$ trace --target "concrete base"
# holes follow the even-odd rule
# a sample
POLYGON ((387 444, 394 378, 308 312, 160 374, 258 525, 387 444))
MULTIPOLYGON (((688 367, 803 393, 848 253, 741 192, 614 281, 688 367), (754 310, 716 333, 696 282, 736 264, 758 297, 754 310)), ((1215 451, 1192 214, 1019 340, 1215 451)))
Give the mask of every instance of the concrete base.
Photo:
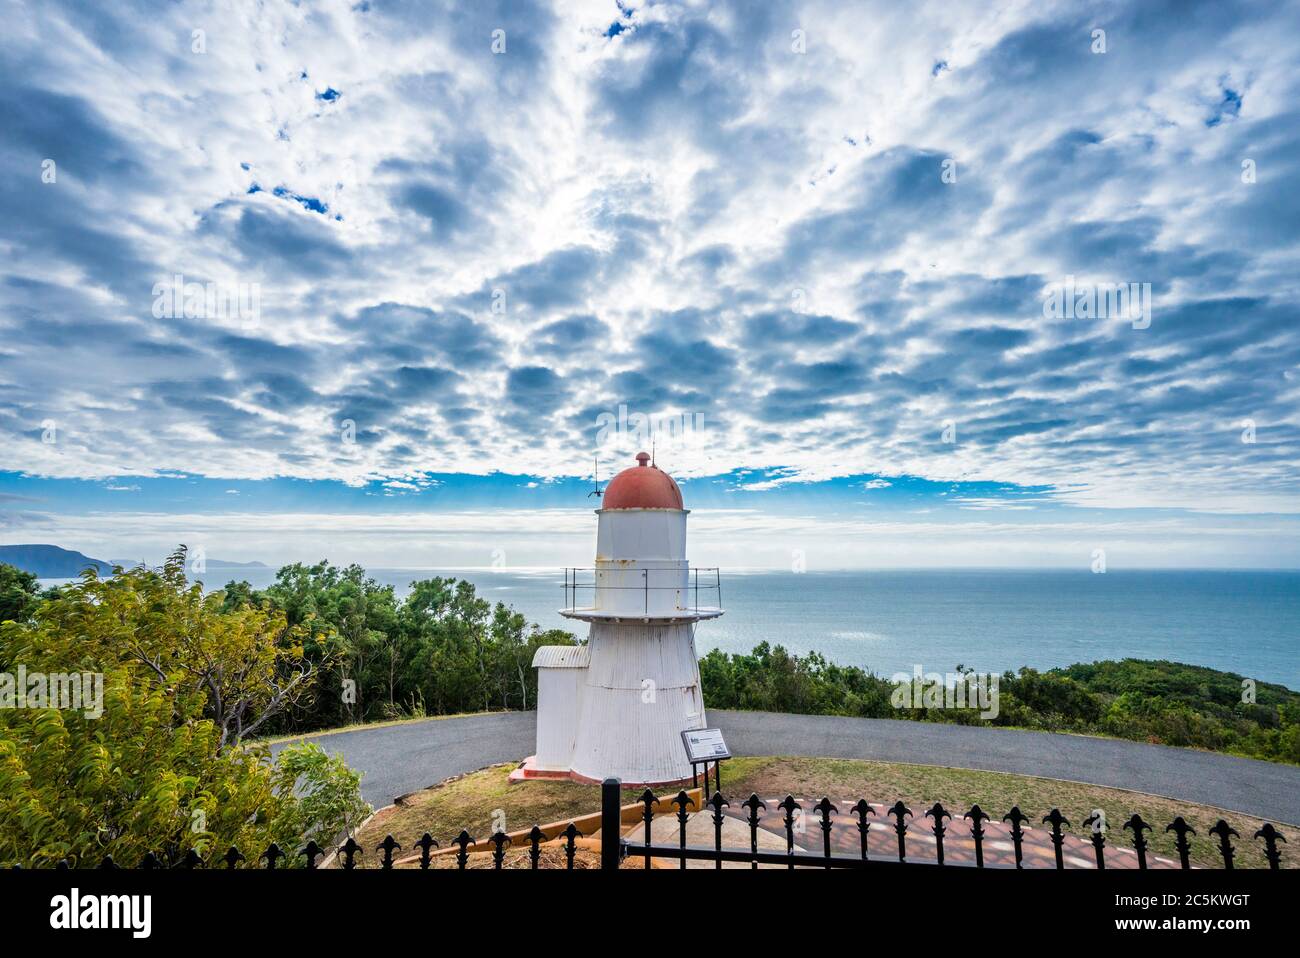
MULTIPOLYGON (((568 780, 591 785, 601 785, 601 780, 587 777, 571 770, 559 770, 541 769, 536 767, 536 756, 530 756, 508 775, 508 783, 515 784, 526 781, 545 780, 568 780)), ((691 787, 692 779, 686 778, 659 782, 622 782, 622 789, 632 789, 657 788, 670 786, 685 788, 691 787)))
MULTIPOLYGON (((710 811, 691 813, 686 822, 687 845, 709 848, 715 847, 715 828, 710 811)), ((744 821, 728 815, 722 819, 722 847, 747 850, 751 847, 749 826, 744 821)), ((675 816, 656 816, 652 824, 651 836, 653 844, 677 846, 680 840, 680 825, 675 816)), ((785 838, 761 827, 757 833, 757 843, 759 851, 782 853, 787 851, 785 838)), ((630 843, 639 844, 645 841, 644 823, 639 823, 624 829, 624 835, 630 843)), ((680 869, 680 860, 671 858, 655 858, 651 867, 658 869, 680 869)), ((717 865, 712 861, 691 859, 686 862, 686 869, 716 869, 717 865)), ((753 869, 750 862, 723 862, 722 869, 753 869)), ((644 859, 633 855, 625 861, 623 867, 644 868, 644 859)), ((787 869, 787 865, 761 864, 758 869, 787 869)), ((805 850, 796 844, 796 851, 805 850)))
POLYGON ((508 775, 508 782, 512 784, 529 780, 570 780, 573 774, 566 770, 558 770, 540 769, 536 767, 536 755, 528 757, 515 769, 508 775))

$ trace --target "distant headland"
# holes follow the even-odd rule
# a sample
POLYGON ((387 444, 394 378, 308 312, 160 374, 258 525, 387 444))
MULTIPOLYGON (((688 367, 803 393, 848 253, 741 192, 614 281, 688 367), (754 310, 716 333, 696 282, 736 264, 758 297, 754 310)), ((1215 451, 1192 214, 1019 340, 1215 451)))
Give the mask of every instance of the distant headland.
MULTIPOLYGON (((75 578, 88 568, 95 568, 100 575, 111 575, 114 565, 126 568, 150 564, 143 560, 133 559, 115 559, 107 561, 88 556, 78 551, 66 549, 52 544, 16 544, 12 545, 0 545, 0 563, 4 563, 46 579, 75 578)), ((215 569, 238 568, 244 569, 267 568, 264 563, 257 561, 245 562, 208 558, 205 566, 215 569)))

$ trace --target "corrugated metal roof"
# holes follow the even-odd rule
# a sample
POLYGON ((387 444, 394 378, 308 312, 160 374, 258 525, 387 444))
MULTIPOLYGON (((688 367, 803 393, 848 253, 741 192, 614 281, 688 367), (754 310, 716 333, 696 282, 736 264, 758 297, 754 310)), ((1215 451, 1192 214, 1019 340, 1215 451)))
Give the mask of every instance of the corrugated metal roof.
POLYGON ((538 648, 531 666, 538 668, 585 668, 589 666, 590 655, 588 647, 584 646, 544 646, 538 648))

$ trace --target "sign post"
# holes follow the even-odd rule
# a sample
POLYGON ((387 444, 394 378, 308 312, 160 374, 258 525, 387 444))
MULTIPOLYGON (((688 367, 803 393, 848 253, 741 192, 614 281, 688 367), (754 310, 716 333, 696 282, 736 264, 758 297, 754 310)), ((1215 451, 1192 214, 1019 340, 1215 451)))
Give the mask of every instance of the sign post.
POLYGON ((692 767, 693 786, 698 787, 698 766, 704 765, 704 781, 705 797, 709 798, 709 763, 713 762, 714 768, 716 790, 721 791, 720 766, 721 761, 732 757, 719 728, 685 730, 680 733, 687 753, 688 760, 692 767))

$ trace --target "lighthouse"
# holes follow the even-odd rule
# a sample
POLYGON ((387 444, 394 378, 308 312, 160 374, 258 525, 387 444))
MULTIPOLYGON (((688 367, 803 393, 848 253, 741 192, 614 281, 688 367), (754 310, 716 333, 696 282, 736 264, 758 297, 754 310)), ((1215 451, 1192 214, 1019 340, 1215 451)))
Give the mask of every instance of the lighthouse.
POLYGON ((568 777, 592 783, 616 776, 627 785, 651 785, 681 782, 692 775, 680 733, 706 726, 694 630, 696 622, 721 616, 719 570, 691 568, 686 558, 686 511, 678 484, 641 452, 636 465, 623 470, 608 483, 597 516, 597 544, 594 568, 565 570, 565 617, 590 624, 587 645, 539 647, 532 664, 539 670, 536 751, 516 773, 515 778, 568 777))

